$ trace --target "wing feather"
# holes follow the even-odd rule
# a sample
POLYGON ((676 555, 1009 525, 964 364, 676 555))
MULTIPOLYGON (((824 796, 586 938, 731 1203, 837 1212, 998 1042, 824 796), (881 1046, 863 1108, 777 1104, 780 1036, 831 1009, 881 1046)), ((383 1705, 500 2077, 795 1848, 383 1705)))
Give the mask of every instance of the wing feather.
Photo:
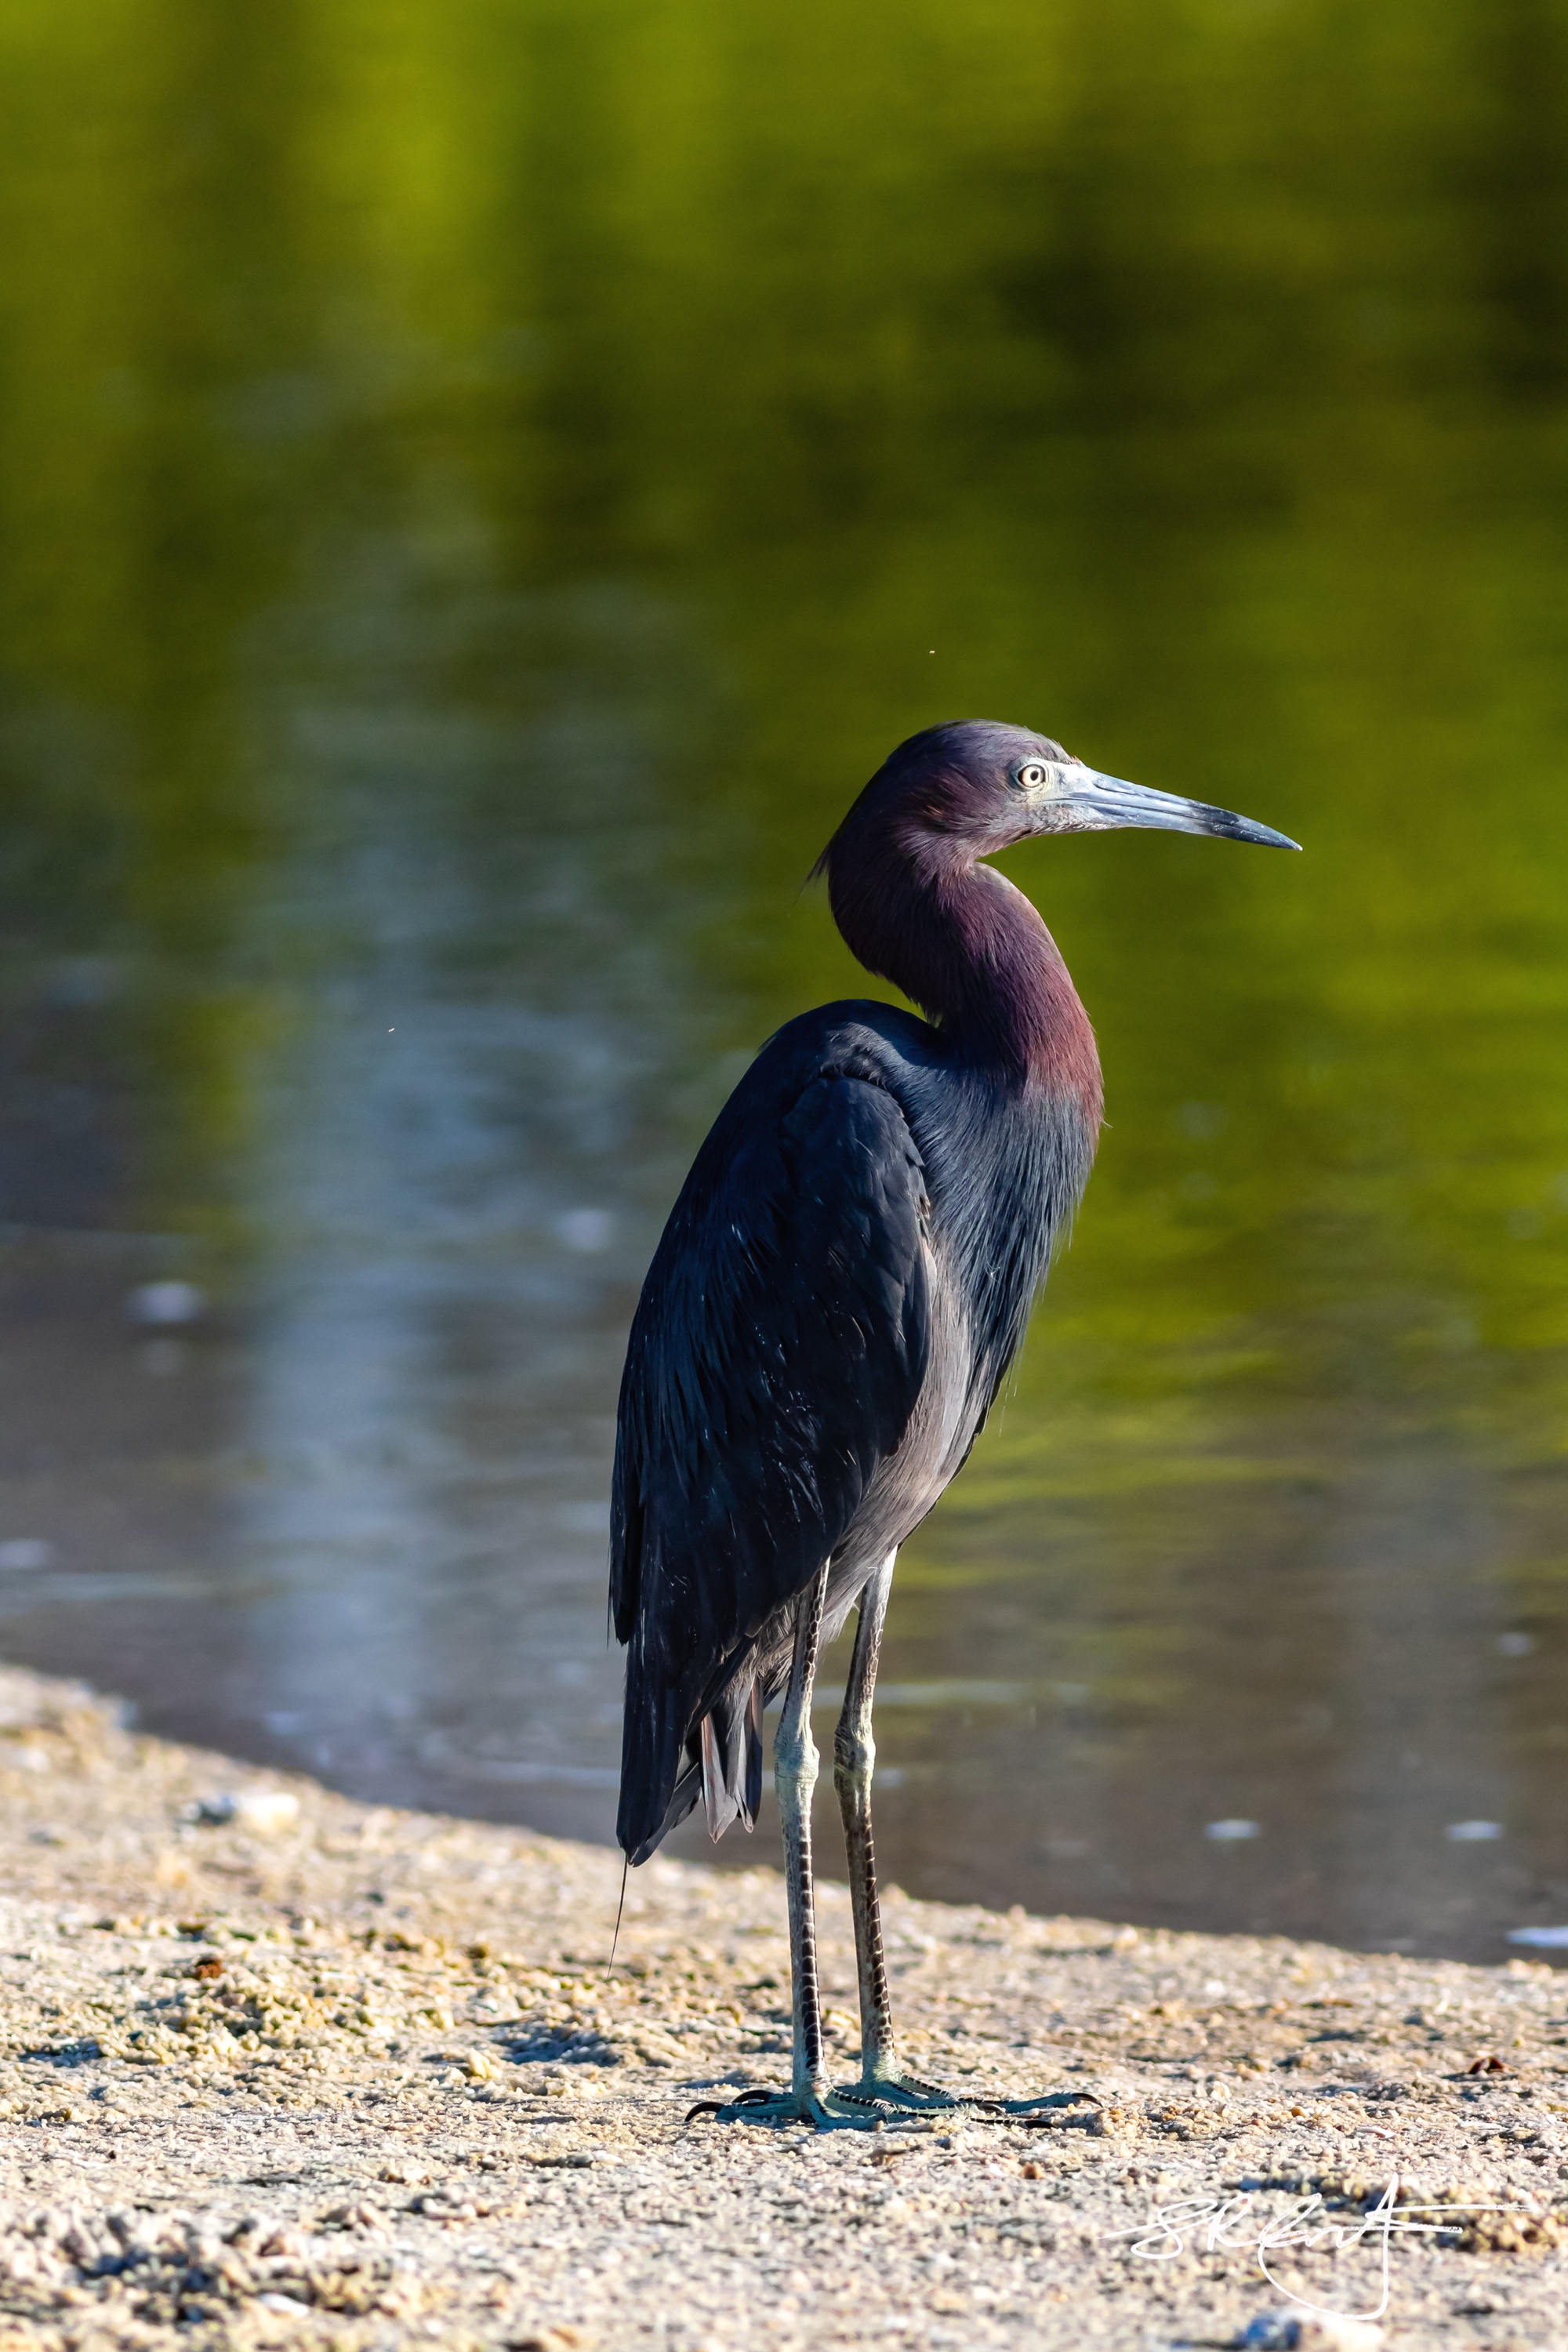
MULTIPOLYGON (((743 1084, 700 1153, 655 1256, 634 1321, 621 1392, 612 1515, 612 1609, 616 1636, 630 1647, 619 1832, 623 1847, 639 1860, 664 1833, 678 1779, 685 1803, 696 1801, 701 1721, 776 1610, 804 1589, 845 1536, 879 1464, 900 1444, 925 1377, 931 1337, 921 1160, 902 1109, 887 1087, 826 1070, 780 1101, 743 1084)), ((754 1777, 755 1761, 738 1750, 736 1770, 754 1777)))

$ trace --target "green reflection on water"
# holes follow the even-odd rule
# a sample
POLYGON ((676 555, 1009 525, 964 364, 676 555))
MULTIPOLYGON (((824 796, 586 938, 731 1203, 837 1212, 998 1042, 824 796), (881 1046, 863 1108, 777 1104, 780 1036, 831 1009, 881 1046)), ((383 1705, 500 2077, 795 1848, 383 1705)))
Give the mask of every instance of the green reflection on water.
MULTIPOLYGON (((1568 1449, 1568 28, 1544 0, 1037 5, 827 10, 550 0, 198 7, 184 0, 14 1, 0 17, 0 962, 14 1070, 0 1217, 198 1234, 234 1273, 270 1245, 257 1179, 275 1075, 330 976, 363 950, 363 913, 290 915, 301 872, 409 820, 468 876, 475 920, 443 948, 448 979, 566 1008, 603 989, 681 1036, 680 1069, 745 1048, 805 1003, 868 988, 796 881, 882 751, 931 719, 982 711, 1039 724, 1110 771, 1247 810, 1306 844, 1299 861, 1152 836, 1058 844, 1008 861, 1055 926, 1100 1033, 1111 1120, 1085 1213, 1006 1407, 901 1577, 911 1644, 938 1593, 1051 1576, 1031 1514, 1100 1500, 1150 1622, 1183 1619, 1160 1589, 1161 1518, 1237 1561, 1271 1513, 1385 1453, 1462 1443, 1510 1475, 1540 1475, 1568 1449), (347 669, 482 743, 342 799, 300 719, 347 669), (639 782, 636 814, 601 780, 617 735, 639 782)), ((1527 1500, 1513 1603, 1546 1624, 1562 1610, 1563 1521, 1527 1500)), ((647 1108, 647 1148, 673 1181, 716 1092, 698 1078, 647 1108)), ((1168 1696, 1186 1638, 1167 1631, 1156 1675, 1168 1696)))

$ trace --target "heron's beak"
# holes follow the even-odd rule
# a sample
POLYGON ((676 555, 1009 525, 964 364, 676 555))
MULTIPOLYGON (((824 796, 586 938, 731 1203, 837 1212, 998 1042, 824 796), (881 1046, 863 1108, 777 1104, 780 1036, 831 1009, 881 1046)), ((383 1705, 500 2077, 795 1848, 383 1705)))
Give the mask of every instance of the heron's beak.
POLYGON ((1124 828, 1173 830, 1293 850, 1300 846, 1279 832, 1224 809, 1143 787, 1096 772, 1076 761, 1050 762, 1045 782, 1030 794, 1036 831, 1070 833, 1124 828))

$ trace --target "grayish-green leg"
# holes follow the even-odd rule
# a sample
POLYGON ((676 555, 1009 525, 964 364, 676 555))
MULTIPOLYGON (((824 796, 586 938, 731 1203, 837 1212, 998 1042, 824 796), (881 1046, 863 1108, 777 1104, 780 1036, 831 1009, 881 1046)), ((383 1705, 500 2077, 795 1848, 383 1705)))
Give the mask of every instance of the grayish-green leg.
POLYGON ((820 1760, 811 1732, 811 1704, 827 1575, 826 1564, 799 1602, 791 1673, 774 1751, 774 1779, 784 1838, 792 1973, 793 2063, 791 2091, 784 2095, 748 2094, 731 2104, 702 2103, 689 2115, 713 2114, 721 2120, 786 2124, 804 2120, 820 2128, 871 2126, 876 2116, 865 2102, 841 2098, 826 2083, 817 1963, 813 1878, 811 1804, 820 1760))
POLYGON ((826 1566, 801 1601, 789 1684, 774 1750, 774 1779, 784 1841, 792 1978, 793 2045, 792 2092, 802 2102, 826 2093, 816 1931, 812 1839, 812 1801, 820 1764, 811 1728, 811 1708, 826 1576, 826 1566))
POLYGON ((858 2104, 868 2111, 949 2109, 962 2105, 984 2105, 994 2118, 1037 2118, 1040 2110, 1100 2102, 1087 2092, 1059 2093, 1016 2100, 961 2099, 902 2070, 897 2053, 877 1890, 870 1801, 876 1752, 872 1730, 873 1693, 896 1555, 891 1553, 869 1578, 859 1600, 857 1632, 844 1706, 835 1734, 835 1776, 845 1827, 857 1950, 862 2034, 862 2069, 858 2084, 837 2095, 841 2102, 858 2104))
POLYGON ((876 1754, 872 1726, 872 1696, 896 1554, 890 1554, 874 1571, 858 1601, 857 1632, 844 1706, 834 1736, 834 1774, 845 1830, 857 1953, 862 2044, 862 2086, 868 2089, 882 2077, 897 2074, 897 2063, 876 1880, 870 1797, 876 1754))
POLYGON ((834 1735, 835 1777, 845 1829, 857 1952, 862 2042, 861 2079, 851 2096, 901 2107, 949 2107, 960 2102, 902 2071, 898 2061, 877 1891, 870 1799, 875 1760, 872 1714, 875 1678, 896 1557, 894 1552, 879 1564, 864 1588, 858 1605, 857 1632, 844 1706, 834 1735))

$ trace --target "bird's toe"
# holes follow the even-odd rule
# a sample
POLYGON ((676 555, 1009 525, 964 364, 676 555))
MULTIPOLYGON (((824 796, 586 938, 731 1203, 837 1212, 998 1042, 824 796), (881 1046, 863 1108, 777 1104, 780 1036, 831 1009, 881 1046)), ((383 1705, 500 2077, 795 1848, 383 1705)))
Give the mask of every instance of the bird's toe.
MULTIPOLYGON (((1076 2106, 1100 2107, 1103 2102, 1095 2095, 1080 2089, 1041 2094, 1026 2098, 1001 2100, 994 2103, 997 2113, 1010 2118, 1016 2118, 1041 2127, 1066 2120, 1062 2111, 1076 2106)), ((1071 2118, 1076 2123, 1084 2119, 1071 2118)))
POLYGON ((731 2101, 700 2101, 686 2114, 686 2124, 705 2117, 720 2123, 745 2123, 779 2128, 805 2123, 816 2131, 847 2128, 874 2129, 880 2119, 876 2104, 854 2092, 812 2091, 798 2093, 793 2090, 774 2093, 759 2090, 742 2093, 731 2101))
POLYGON ((852 2088, 838 2094, 877 2108, 927 2112, 995 2105, 979 2095, 953 2095, 914 2075, 900 2072, 863 2079, 852 2088))

